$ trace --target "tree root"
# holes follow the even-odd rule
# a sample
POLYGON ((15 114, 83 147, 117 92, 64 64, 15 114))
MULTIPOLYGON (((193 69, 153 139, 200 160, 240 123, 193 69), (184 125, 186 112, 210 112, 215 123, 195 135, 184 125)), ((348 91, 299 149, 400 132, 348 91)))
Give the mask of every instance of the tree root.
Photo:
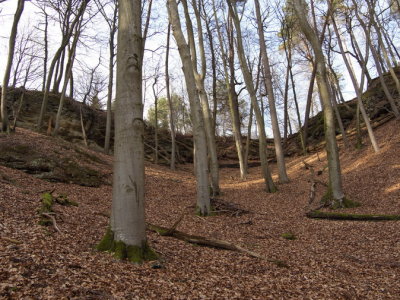
POLYGON ((287 263, 283 261, 279 260, 269 259, 259 254, 223 240, 214 239, 201 236, 193 235, 182 232, 174 229, 175 225, 179 222, 177 222, 170 228, 168 228, 147 223, 147 227, 148 229, 161 235, 162 236, 166 236, 173 237, 186 242, 202 246, 233 251, 249 255, 249 256, 267 261, 275 264, 280 267, 288 267, 287 263))
POLYGON ((306 213, 307 218, 319 219, 336 220, 360 221, 395 221, 400 220, 400 215, 379 215, 357 214, 345 213, 329 212, 325 212, 317 210, 313 210, 306 213))

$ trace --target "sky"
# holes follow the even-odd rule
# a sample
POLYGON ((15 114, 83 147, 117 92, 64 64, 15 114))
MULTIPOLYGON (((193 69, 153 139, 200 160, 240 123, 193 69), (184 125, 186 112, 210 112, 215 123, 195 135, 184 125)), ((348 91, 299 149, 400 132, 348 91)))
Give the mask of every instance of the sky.
MULTIPOLYGON (((164 69, 167 15, 164 2, 155 1, 154 8, 152 13, 153 19, 157 22, 152 22, 152 26, 150 30, 150 35, 147 41, 144 62, 144 78, 147 79, 144 83, 143 92, 144 90, 145 116, 147 110, 153 102, 152 84, 158 67, 160 73, 164 74, 164 69)), ((96 25, 92 28, 86 28, 85 35, 90 38, 85 39, 85 43, 87 47, 79 47, 77 55, 77 61, 74 66, 75 81, 80 81, 82 74, 82 69, 95 66, 99 60, 99 52, 102 57, 99 69, 102 76, 108 77, 108 47, 107 43, 108 33, 108 29, 100 15, 96 17, 96 25), (102 40, 101 44, 96 40, 102 40)), ((17 1, 9 0, 0 5, 0 55, 3 59, 0 65, 0 75, 2 79, 8 50, 8 39, 10 32, 12 23, 12 19, 15 12, 17 1)), ((184 83, 179 56, 172 36, 171 36, 170 73, 173 91, 181 94, 184 89, 184 83)), ((37 24, 40 17, 38 10, 30 1, 26 1, 25 8, 19 26, 19 32, 27 31, 37 24)), ((298 94, 300 99, 305 99, 308 86, 308 79, 309 74, 302 72, 296 79, 298 86, 298 94)), ((59 42, 60 36, 59 29, 55 23, 50 23, 50 59, 59 42)), ((344 86, 343 93, 347 101, 355 96, 350 80, 349 75, 343 71, 344 77, 344 86)), ((277 48, 270 50, 271 61, 277 64, 283 60, 282 54, 277 48)), ((276 39, 276 34, 277 30, 273 20, 267 32, 268 39, 276 39)), ((163 76, 157 81, 163 83, 155 87, 159 97, 165 95, 164 80, 163 76)), ((247 25, 251 25, 254 21, 250 18, 246 19, 244 17, 243 22, 248 22, 247 25)), ((304 101, 300 101, 300 108, 303 113, 305 105, 304 101)), ((40 82, 36 82, 29 87, 36 88, 40 86, 40 82)), ((104 99, 106 96, 106 89, 99 95, 104 99)), ((359 70, 357 63, 353 62, 358 74, 359 70)), ((276 68, 276 72, 282 72, 282 67, 276 68)), ((244 93, 242 97, 247 97, 244 93)), ((294 118, 294 111, 292 115, 294 118)))

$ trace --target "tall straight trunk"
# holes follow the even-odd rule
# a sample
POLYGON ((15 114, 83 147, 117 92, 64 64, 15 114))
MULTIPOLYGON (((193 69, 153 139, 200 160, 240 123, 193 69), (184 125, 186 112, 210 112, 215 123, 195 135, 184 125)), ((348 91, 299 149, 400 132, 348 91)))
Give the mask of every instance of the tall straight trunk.
POLYGON ((336 92, 334 87, 334 83, 331 82, 330 88, 332 103, 333 108, 335 113, 336 119, 338 123, 342 136, 344 146, 347 148, 349 147, 349 144, 345 128, 344 127, 343 122, 341 117, 340 112, 337 106, 336 92))
POLYGON ((191 118, 193 126, 193 132, 196 166, 195 170, 197 182, 197 210, 200 215, 206 215, 210 214, 210 193, 208 183, 208 168, 207 145, 207 141, 204 126, 203 114, 195 81, 191 56, 190 49, 183 34, 177 6, 176 0, 168 0, 168 8, 169 18, 182 62, 186 85, 187 92, 189 97, 191 118))
POLYGON ((203 10, 205 23, 210 50, 211 58, 212 80, 212 96, 213 108, 212 113, 213 111, 212 120, 213 134, 216 135, 216 129, 217 107, 217 62, 214 43, 214 39, 210 26, 210 19, 207 17, 204 4, 204 0, 200 0, 203 10))
POLYGON ((158 79, 157 74, 154 81, 152 87, 154 99, 155 116, 154 131, 154 139, 155 143, 154 152, 154 163, 157 164, 158 164, 158 147, 159 149, 158 142, 158 96, 155 90, 155 86, 157 85, 157 81, 158 79))
POLYGON ((367 48, 368 47, 370 47, 375 64, 379 77, 380 82, 383 90, 388 100, 392 110, 396 118, 396 119, 400 119, 400 113, 394 100, 385 82, 383 75, 382 66, 376 49, 371 40, 371 37, 368 31, 367 26, 360 16, 359 13, 358 9, 358 5, 355 0, 352 0, 353 3, 355 8, 354 12, 355 12, 356 17, 360 24, 363 30, 366 37, 367 48))
POLYGON ((206 93, 204 81, 206 74, 206 62, 204 46, 202 26, 200 14, 198 7, 198 0, 192 0, 192 4, 196 19, 198 35, 198 46, 201 62, 201 71, 197 72, 197 61, 196 48, 194 40, 194 36, 191 19, 188 12, 187 0, 181 0, 184 7, 188 36, 189 45, 191 50, 192 64, 194 76, 200 99, 203 113, 205 132, 206 134, 210 160, 210 170, 211 184, 213 195, 214 197, 220 193, 219 178, 219 167, 215 137, 215 133, 213 129, 213 122, 209 106, 207 93, 206 93))
POLYGON ((235 77, 234 54, 234 41, 232 23, 231 19, 229 20, 227 30, 229 50, 228 60, 226 53, 222 36, 216 12, 215 4, 213 0, 213 9, 215 22, 219 41, 224 73, 225 85, 228 92, 228 100, 231 118, 233 132, 235 140, 235 144, 238 156, 240 172, 241 179, 245 179, 247 175, 247 166, 243 151, 242 139, 238 103, 238 98, 237 94, 235 90, 235 77), (228 71, 228 64, 229 66, 229 74, 228 71))
POLYGON ((114 70, 115 48, 115 36, 117 29, 117 24, 118 6, 116 1, 115 3, 113 17, 111 21, 110 27, 109 46, 109 63, 108 70, 109 74, 108 83, 107 108, 106 119, 106 127, 104 149, 104 153, 109 155, 110 149, 111 132, 112 118, 112 110, 111 112, 112 100, 113 89, 114 79, 114 70))
POLYGON ((244 81, 251 99, 257 122, 258 129, 259 133, 259 150, 262 169, 262 173, 265 183, 267 192, 275 192, 276 188, 274 183, 272 179, 271 173, 268 164, 267 145, 264 120, 263 119, 262 113, 258 104, 256 96, 256 89, 255 91, 252 75, 249 69, 244 52, 240 22, 236 11, 236 7, 233 7, 231 1, 227 0, 227 3, 229 8, 229 12, 233 20, 236 30, 237 50, 240 64, 243 75, 244 81))
POLYGON ((56 52, 50 65, 49 71, 47 77, 46 86, 43 97, 40 113, 37 124, 37 129, 40 131, 42 127, 45 113, 47 108, 48 99, 50 88, 52 78, 55 66, 65 48, 68 44, 70 39, 77 24, 81 17, 84 13, 87 5, 90 0, 83 0, 78 12, 70 26, 69 30, 66 34, 62 39, 60 46, 56 52))
POLYGON ((379 147, 376 141, 370 121, 363 104, 359 85, 356 77, 350 60, 348 60, 346 54, 347 50, 343 44, 341 38, 340 34, 337 27, 334 15, 331 16, 333 26, 340 50, 342 57, 348 71, 355 91, 357 96, 357 99, 361 113, 365 123, 368 130, 369 137, 375 151, 375 152, 379 152, 379 147))
MULTIPOLYGON (((315 61, 311 60, 312 69, 307 96, 305 115, 303 129, 303 139, 306 150, 307 145, 308 135, 308 125, 310 117, 310 113, 312 104, 312 98, 314 90, 314 87, 316 75, 316 66, 315 61)), ((328 22, 327 23, 327 19, 324 24, 323 29, 319 36, 319 40, 322 45, 322 41, 323 42, 328 22)), ((312 1, 312 12, 315 31, 316 31, 318 35, 317 28, 317 26, 315 18, 315 13, 313 7, 314 5, 312 1)))
POLYGON ((247 133, 246 142, 244 159, 245 165, 246 170, 248 170, 248 159, 250 146, 251 140, 251 135, 253 119, 253 107, 251 102, 250 105, 250 109, 249 120, 247 128, 247 133))
POLYGON ((56 117, 55 125, 53 133, 53 135, 57 135, 60 127, 61 116, 64 103, 66 95, 67 86, 70 78, 72 75, 72 71, 75 58, 76 49, 79 38, 81 31, 82 19, 81 19, 77 27, 72 44, 69 51, 69 55, 65 72, 64 79, 59 105, 56 117))
POLYGON ((166 53, 165 68, 165 75, 167 99, 168 100, 169 110, 170 131, 171 135, 171 151, 170 166, 171 170, 175 170, 176 166, 176 141, 175 139, 176 135, 175 131, 174 110, 174 106, 171 98, 170 89, 169 65, 170 38, 171 24, 170 23, 168 24, 167 39, 166 53))
POLYGON ((127 259, 134 262, 154 259, 156 255, 147 245, 144 200, 144 143, 143 139, 144 129, 142 94, 142 44, 141 21, 141 0, 119 0, 119 10, 117 66, 116 106, 115 117, 115 151, 111 226, 103 240, 97 247, 100 250, 115 252, 116 258, 127 259))
POLYGON ((289 117, 288 110, 288 103, 289 83, 289 72, 290 72, 289 68, 289 64, 288 63, 286 70, 285 84, 284 93, 284 144, 285 148, 287 144, 288 130, 288 121, 289 117))
POLYGON ((342 184, 341 170, 338 149, 336 139, 334 116, 329 91, 325 61, 320 42, 318 37, 315 32, 308 23, 306 14, 308 6, 304 0, 294 0, 292 3, 301 29, 310 43, 313 49, 315 57, 315 61, 317 69, 317 73, 316 77, 320 95, 323 104, 325 135, 329 177, 329 185, 326 198, 330 205, 335 206, 343 206, 343 202, 344 196, 342 184))
POLYGON ((1 102, 0 106, 1 108, 1 130, 6 133, 9 129, 8 119, 7 104, 7 90, 10 78, 12 64, 14 56, 16 37, 17 36, 18 24, 24 9, 25 0, 18 0, 17 8, 14 16, 9 42, 8 56, 2 85, 1 102))
MULTIPOLYGON (((289 75, 292 87, 293 95, 293 99, 295 104, 295 108, 298 122, 299 134, 300 142, 303 153, 305 155, 307 154, 307 150, 302 127, 300 114, 299 107, 297 99, 297 95, 296 91, 294 78, 292 68, 292 54, 291 39, 289 29, 285 25, 286 33, 286 37, 287 35, 290 39, 288 42, 285 37, 284 39, 283 37, 283 42, 285 54, 288 63, 289 75)), ((311 86, 311 82, 310 80, 310 84, 311 86)))
POLYGON ((267 50, 265 43, 264 31, 262 22, 259 2, 258 0, 254 0, 257 19, 259 39, 262 61, 264 73, 264 83, 267 91, 267 95, 269 106, 271 121, 273 132, 274 141, 278 170, 279 178, 280 182, 285 183, 289 181, 286 171, 285 161, 284 156, 284 152, 282 146, 281 138, 276 109, 274 91, 272 81, 272 76, 269 61, 267 50))
POLYGON ((44 10, 43 11, 45 16, 45 20, 44 37, 44 48, 43 67, 43 73, 42 92, 46 91, 45 90, 46 82, 47 69, 48 57, 48 15, 44 8, 44 10))

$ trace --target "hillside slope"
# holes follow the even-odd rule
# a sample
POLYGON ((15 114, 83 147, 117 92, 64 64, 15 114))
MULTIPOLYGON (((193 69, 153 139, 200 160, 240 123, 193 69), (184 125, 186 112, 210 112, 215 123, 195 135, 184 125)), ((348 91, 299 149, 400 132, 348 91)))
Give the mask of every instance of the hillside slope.
MULTIPOLYGON (((303 160, 322 171, 327 164, 324 150, 305 157, 295 157, 288 160, 289 184, 278 185, 279 191, 273 195, 265 193, 259 167, 251 168, 248 179, 240 182, 239 169, 221 169, 221 187, 223 192, 218 203, 231 203, 247 212, 240 214, 222 211, 214 216, 203 218, 194 215, 195 187, 191 164, 181 165, 174 173, 164 166, 146 165, 146 214, 149 222, 170 227, 183 212, 184 218, 178 229, 190 233, 226 240, 258 253, 268 258, 285 262, 289 267, 283 268, 269 262, 233 252, 196 246, 148 232, 149 244, 162 256, 160 261, 136 265, 116 260, 109 254, 95 251, 94 247, 100 240, 108 226, 111 200, 111 157, 103 155, 55 138, 41 135, 19 128, 15 135, 0 136, 0 149, 16 147, 22 153, 57 162, 68 161, 79 162, 80 167, 97 171, 99 183, 94 186, 77 185, 71 174, 68 179, 48 181, 27 167, 15 168, 29 162, 0 162, 0 299, 38 298, 43 299, 252 299, 396 299, 400 293, 400 222, 357 222, 312 220, 305 217, 309 194, 309 171, 304 169, 303 160), (54 211, 60 233, 51 226, 45 227, 38 224, 42 193, 51 191, 56 195, 64 194, 79 206, 54 205, 54 211), (291 232, 297 239, 289 241, 281 236, 291 232), (30 154, 27 148, 35 150, 30 154)), ((350 212, 400 214, 400 135, 398 121, 391 121, 376 129, 377 139, 383 150, 375 155, 369 145, 359 150, 341 148, 340 152, 346 196, 361 203, 361 207, 345 210, 350 212)), ((317 198, 321 197, 325 187, 318 185, 317 198)), ((317 178, 326 182, 327 171, 317 178)), ((274 175, 277 168, 272 165, 274 175)))

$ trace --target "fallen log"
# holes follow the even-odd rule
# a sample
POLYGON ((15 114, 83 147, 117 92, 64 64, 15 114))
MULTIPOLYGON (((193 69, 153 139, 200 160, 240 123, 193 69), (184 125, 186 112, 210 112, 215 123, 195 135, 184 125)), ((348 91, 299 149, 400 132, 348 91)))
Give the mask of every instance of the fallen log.
POLYGON ((313 210, 306 213, 306 217, 316 219, 338 220, 357 221, 396 221, 400 220, 400 215, 392 215, 376 214, 378 215, 370 214, 372 215, 364 214, 339 213, 337 212, 325 212, 317 210, 313 210))
POLYGON ((223 240, 214 239, 201 236, 188 234, 177 230, 173 229, 176 223, 170 228, 160 226, 147 223, 147 227, 148 229, 159 234, 163 236, 173 237, 186 242, 202 246, 233 251, 249 255, 249 256, 267 261, 275 264, 280 267, 288 267, 287 263, 283 261, 279 260, 269 259, 259 254, 223 240))

